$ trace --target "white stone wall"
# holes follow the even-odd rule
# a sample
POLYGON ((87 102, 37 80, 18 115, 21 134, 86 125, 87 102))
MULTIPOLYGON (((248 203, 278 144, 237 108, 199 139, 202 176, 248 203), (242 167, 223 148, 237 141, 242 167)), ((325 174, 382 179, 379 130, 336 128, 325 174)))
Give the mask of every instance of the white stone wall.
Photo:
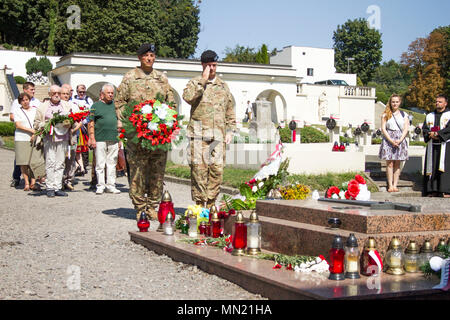
MULTIPOLYGON (((5 64, 14 74, 14 76, 21 76, 26 78, 27 74, 25 65, 28 60, 34 57, 38 59, 43 56, 38 55, 34 52, 23 51, 5 50, 0 50, 0 65, 3 67, 5 64)), ((62 57, 58 56, 46 56, 50 61, 54 67, 56 67, 56 63, 62 57)))

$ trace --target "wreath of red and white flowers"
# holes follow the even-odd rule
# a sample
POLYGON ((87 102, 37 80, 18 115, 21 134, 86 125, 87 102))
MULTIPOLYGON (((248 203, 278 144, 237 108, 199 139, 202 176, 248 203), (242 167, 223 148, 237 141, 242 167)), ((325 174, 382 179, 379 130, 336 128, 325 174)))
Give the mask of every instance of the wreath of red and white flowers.
POLYGON ((367 185, 365 179, 361 175, 357 174, 355 178, 346 183, 344 183, 342 189, 340 189, 336 186, 329 187, 325 194, 325 198, 343 199, 350 200, 359 200, 366 201, 370 200, 370 191, 368 191, 367 185))

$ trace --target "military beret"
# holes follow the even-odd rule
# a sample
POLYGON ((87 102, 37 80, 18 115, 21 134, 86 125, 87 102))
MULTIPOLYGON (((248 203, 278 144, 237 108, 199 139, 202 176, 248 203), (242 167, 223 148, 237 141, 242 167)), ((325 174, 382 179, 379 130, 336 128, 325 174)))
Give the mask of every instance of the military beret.
POLYGON ((218 56, 215 51, 209 50, 207 50, 203 52, 201 56, 201 61, 202 63, 217 62, 218 60, 218 56))
POLYGON ((156 51, 155 45, 154 44, 144 43, 146 44, 142 44, 140 48, 137 51, 137 55, 142 55, 149 51, 155 53, 156 51))

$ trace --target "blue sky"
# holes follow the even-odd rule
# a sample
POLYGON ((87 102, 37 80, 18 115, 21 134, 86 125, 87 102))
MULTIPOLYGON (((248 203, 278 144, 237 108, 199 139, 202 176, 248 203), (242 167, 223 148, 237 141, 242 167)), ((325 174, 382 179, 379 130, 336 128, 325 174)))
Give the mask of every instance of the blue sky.
POLYGON ((333 48, 333 32, 341 25, 350 19, 363 18, 369 19, 374 13, 367 13, 368 7, 374 5, 380 7, 380 30, 382 34, 383 48, 383 62, 392 59, 399 61, 401 54, 406 51, 411 42, 420 37, 426 37, 436 27, 449 25, 450 0, 429 0, 425 1, 411 0, 342 0, 338 1, 324 0, 320 1, 290 0, 202 0, 200 7, 200 18, 201 28, 195 56, 199 57, 204 50, 209 49, 216 51, 221 59, 225 56, 224 52, 227 47, 234 48, 236 44, 258 48, 265 42, 271 51, 274 47, 279 50, 288 45, 327 48, 333 48))

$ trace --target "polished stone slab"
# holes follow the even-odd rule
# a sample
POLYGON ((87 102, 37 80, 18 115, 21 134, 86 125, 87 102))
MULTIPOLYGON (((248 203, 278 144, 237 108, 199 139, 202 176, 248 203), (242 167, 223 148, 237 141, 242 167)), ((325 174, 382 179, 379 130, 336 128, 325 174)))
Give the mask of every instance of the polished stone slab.
MULTIPOLYGON (((441 238, 450 239, 450 230, 411 232, 377 233, 366 233, 351 231, 343 229, 332 229, 327 226, 317 225, 281 219, 259 215, 259 220, 262 228, 262 248, 267 250, 281 253, 289 255, 311 255, 316 256, 320 254, 326 256, 329 250, 335 236, 340 235, 345 241, 352 232, 358 240, 358 244, 361 250, 369 237, 374 237, 376 241, 378 252, 384 257, 393 236, 397 236, 399 239, 403 248, 406 248, 410 240, 415 240, 420 247, 425 240, 429 240, 434 248, 438 243, 441 238)), ((225 234, 233 234, 234 216, 225 220, 225 234)), ((245 221, 248 222, 251 211, 242 211, 245 221)), ((259 214, 259 206, 256 212, 259 214)))
POLYGON ((356 232, 372 234, 408 232, 439 231, 450 231, 450 202, 446 211, 441 208, 425 207, 420 213, 397 210, 375 210, 362 206, 334 203, 321 202, 314 200, 262 200, 257 202, 256 207, 258 215, 319 226, 328 227, 328 218, 338 218, 342 221, 341 229, 356 232))
POLYGON ((254 258, 246 256, 238 257, 217 248, 205 246, 201 247, 176 241, 186 236, 177 232, 174 236, 169 236, 153 231, 144 233, 138 232, 129 232, 131 240, 142 245, 159 254, 165 254, 174 260, 198 266, 202 270, 233 282, 251 292, 260 294, 270 299, 284 300, 289 299, 317 299, 321 300, 340 299, 450 299, 450 293, 439 290, 431 289, 440 282, 436 277, 426 278, 421 274, 407 274, 403 276, 393 276, 384 273, 376 277, 367 277, 363 276, 359 279, 338 281, 328 280, 328 274, 302 273, 281 269, 273 269, 273 262, 254 258))

